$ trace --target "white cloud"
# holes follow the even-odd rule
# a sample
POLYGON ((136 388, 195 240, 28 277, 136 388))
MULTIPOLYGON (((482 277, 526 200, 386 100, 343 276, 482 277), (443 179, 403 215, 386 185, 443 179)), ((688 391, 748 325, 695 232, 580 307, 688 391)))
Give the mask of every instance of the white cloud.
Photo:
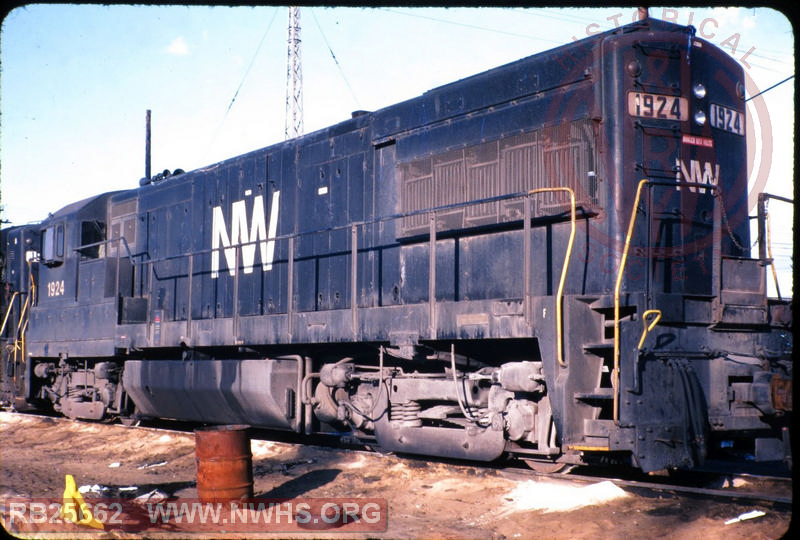
POLYGON ((180 55, 189 55, 189 48, 183 37, 184 36, 180 36, 175 38, 166 49, 169 54, 180 55))

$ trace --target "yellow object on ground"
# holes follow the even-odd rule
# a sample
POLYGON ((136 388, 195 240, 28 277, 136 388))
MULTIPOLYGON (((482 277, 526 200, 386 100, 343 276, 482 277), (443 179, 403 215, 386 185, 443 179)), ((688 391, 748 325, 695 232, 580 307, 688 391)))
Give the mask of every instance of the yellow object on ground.
POLYGON ((82 525, 85 525, 93 528, 104 529, 104 524, 94 518, 89 507, 78 490, 73 476, 68 474, 65 479, 65 490, 63 496, 63 504, 60 511, 60 518, 82 525))

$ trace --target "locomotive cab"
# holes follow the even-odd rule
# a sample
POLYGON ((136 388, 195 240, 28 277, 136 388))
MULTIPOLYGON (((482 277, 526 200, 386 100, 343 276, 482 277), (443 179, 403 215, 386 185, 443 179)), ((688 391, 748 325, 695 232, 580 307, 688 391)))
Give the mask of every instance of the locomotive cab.
POLYGON ((98 420, 110 411, 118 411, 121 406, 122 390, 117 388, 122 365, 109 360, 115 356, 114 335, 116 326, 119 279, 117 258, 110 256, 109 247, 112 243, 107 231, 109 199, 113 194, 104 194, 68 206, 53 214, 40 224, 38 231, 41 241, 40 255, 35 264, 38 268, 38 287, 30 309, 25 351, 32 364, 29 394, 31 399, 52 401, 55 409, 70 417, 98 420))

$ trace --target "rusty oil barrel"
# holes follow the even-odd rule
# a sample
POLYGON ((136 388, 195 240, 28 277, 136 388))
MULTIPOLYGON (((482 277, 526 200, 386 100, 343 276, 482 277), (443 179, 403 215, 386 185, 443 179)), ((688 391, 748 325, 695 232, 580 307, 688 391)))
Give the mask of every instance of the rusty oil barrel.
POLYGON ((252 454, 246 425, 224 425, 201 428, 194 431, 195 440, 198 498, 204 502, 218 502, 253 497, 252 454))

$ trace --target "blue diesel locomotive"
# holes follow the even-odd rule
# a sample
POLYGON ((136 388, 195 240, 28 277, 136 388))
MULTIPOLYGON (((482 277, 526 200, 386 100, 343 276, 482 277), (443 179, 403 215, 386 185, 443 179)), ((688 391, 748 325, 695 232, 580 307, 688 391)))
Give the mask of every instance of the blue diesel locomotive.
POLYGON ((697 466, 726 446, 766 459, 788 459, 792 377, 790 303, 766 297, 767 257, 752 255, 748 208, 743 71, 731 57, 684 26, 645 19, 429 91, 416 98, 372 112, 361 111, 337 125, 198 169, 145 178, 136 189, 103 194, 66 206, 39 223, 2 230, 2 399, 20 409, 50 407, 69 417, 93 420, 155 418, 249 425, 304 434, 342 434, 395 452, 488 461, 510 454, 545 470, 586 463, 621 463, 649 471, 697 466))

